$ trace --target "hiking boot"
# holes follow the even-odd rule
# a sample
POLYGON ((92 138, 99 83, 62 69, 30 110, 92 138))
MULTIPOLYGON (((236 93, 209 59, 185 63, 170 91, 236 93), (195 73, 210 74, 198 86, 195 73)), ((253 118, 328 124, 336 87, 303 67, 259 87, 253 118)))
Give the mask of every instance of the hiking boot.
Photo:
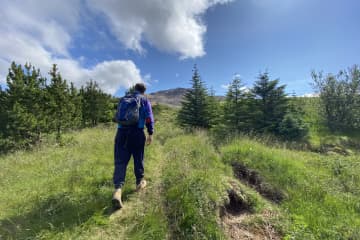
POLYGON ((123 205, 121 199, 121 188, 119 188, 115 190, 113 196, 112 200, 112 204, 115 209, 119 209, 123 207, 123 205))
POLYGON ((145 188, 147 184, 146 180, 142 179, 138 185, 136 187, 136 191, 140 191, 140 190, 145 188))

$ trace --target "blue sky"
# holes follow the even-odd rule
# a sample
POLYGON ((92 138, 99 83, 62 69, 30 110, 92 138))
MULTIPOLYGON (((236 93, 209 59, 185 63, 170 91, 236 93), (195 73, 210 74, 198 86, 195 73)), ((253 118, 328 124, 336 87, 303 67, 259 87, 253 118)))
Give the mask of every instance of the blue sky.
POLYGON ((90 79, 96 80, 105 91, 117 95, 122 94, 126 88, 136 82, 144 81, 148 84, 148 92, 178 87, 189 87, 193 64, 197 64, 203 80, 219 94, 225 94, 226 90, 224 86, 230 82, 235 74, 239 74, 247 86, 252 86, 259 72, 269 71, 271 78, 279 78, 281 83, 287 85, 287 92, 294 92, 299 95, 312 92, 310 72, 314 70, 334 73, 359 63, 360 44, 360 1, 352 0, 230 0, 106 0, 56 0, 52 1, 40 0, 24 0, 20 1, 0 0, 2 21, 0 25, 0 82, 3 86, 11 60, 21 64, 31 62, 45 74, 49 71, 51 64, 56 63, 64 77, 80 86, 90 79))

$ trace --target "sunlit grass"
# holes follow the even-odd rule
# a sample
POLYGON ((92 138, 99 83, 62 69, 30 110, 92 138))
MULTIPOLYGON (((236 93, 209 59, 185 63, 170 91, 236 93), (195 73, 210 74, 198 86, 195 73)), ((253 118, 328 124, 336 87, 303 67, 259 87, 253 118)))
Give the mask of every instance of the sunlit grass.
POLYGON ((265 146, 252 140, 244 139, 239 139, 221 149, 225 161, 229 163, 238 162, 245 164, 248 168, 255 169, 269 183, 279 189, 285 190, 287 197, 280 205, 283 210, 288 213, 292 221, 292 226, 289 230, 288 239, 356 239, 360 238, 360 219, 359 215, 360 211, 360 197, 359 192, 360 180, 359 176, 360 172, 359 156, 346 157, 342 157, 338 155, 331 157, 313 153, 274 148, 265 146))
POLYGON ((113 215, 111 208, 113 161, 113 145, 116 129, 115 125, 105 126, 69 133, 65 135, 60 145, 49 139, 39 146, 30 151, 20 151, 0 157, 0 239, 179 239, 227 239, 218 212, 228 200, 228 189, 237 188, 249 204, 249 212, 253 215, 241 224, 255 230, 265 223, 275 227, 279 235, 289 239, 360 239, 360 166, 359 162, 360 156, 355 153, 347 157, 336 154, 328 156, 310 152, 286 149, 280 142, 271 145, 270 138, 265 140, 258 136, 252 140, 244 136, 222 146, 223 139, 218 139, 220 148, 214 147, 214 140, 209 137, 207 131, 184 132, 175 125, 176 110, 165 107, 154 107, 156 125, 153 144, 146 147, 145 166, 145 176, 149 184, 146 190, 139 193, 135 192, 135 180, 133 174, 133 162, 129 164, 123 198, 125 207, 113 215), (279 204, 262 197, 256 190, 235 179, 231 166, 235 162, 240 162, 260 175, 269 186, 284 193, 284 198, 279 204), (274 219, 263 219, 262 215, 265 210, 274 213, 274 219))

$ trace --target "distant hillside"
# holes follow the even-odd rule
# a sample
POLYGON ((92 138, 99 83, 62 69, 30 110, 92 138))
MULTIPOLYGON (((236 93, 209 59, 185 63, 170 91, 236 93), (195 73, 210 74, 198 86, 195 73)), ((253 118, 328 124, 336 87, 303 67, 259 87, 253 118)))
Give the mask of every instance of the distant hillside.
POLYGON ((172 106, 180 106, 183 95, 185 94, 188 89, 184 88, 174 88, 176 89, 172 89, 164 90, 152 93, 149 94, 148 97, 153 104, 158 103, 164 104, 172 106))
MULTIPOLYGON (((181 105, 181 101, 184 95, 188 89, 186 88, 174 88, 176 89, 171 89, 159 91, 157 92, 151 93, 147 95, 150 100, 153 104, 158 103, 167 105, 172 106, 179 106, 181 105)), ((225 98, 222 96, 217 96, 218 100, 222 100, 225 98)))

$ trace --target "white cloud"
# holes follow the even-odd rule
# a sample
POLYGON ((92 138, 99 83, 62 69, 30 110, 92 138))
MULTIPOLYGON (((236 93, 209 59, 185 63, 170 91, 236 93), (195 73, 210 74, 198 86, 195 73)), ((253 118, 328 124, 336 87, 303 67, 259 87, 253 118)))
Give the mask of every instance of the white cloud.
POLYGON ((16 1, 12 0, 0 0, 0 35, 0 83, 4 83, 11 62, 14 61, 19 64, 32 63, 36 68, 40 68, 43 75, 47 74, 53 63, 57 64, 62 75, 69 81, 74 82, 78 87, 90 79, 97 81, 102 89, 110 93, 115 93, 120 86, 126 88, 137 82, 151 82, 151 75, 142 76, 139 70, 131 60, 123 60, 103 61, 92 67, 83 67, 85 57, 73 58, 69 50, 73 43, 73 36, 84 28, 81 16, 88 13, 100 12, 107 17, 109 26, 118 39, 125 47, 142 53, 146 51, 142 45, 145 41, 157 48, 172 53, 176 53, 182 58, 190 58, 199 57, 205 55, 204 44, 204 35, 206 31, 206 24, 201 20, 207 9, 217 4, 224 4, 233 0, 153 0, 149 1, 131 0, 109 0, 105 1, 95 0, 39 0, 35 1, 31 0, 16 1), (93 11, 86 11, 89 6, 93 11))
MULTIPOLYGON (((116 61, 106 61, 97 65, 92 69, 90 71, 86 71, 88 78, 95 79, 104 90, 112 94, 114 94, 118 88, 120 86, 128 88, 139 82, 143 82, 140 71, 132 61, 122 61, 118 60, 116 61)), ((150 77, 147 75, 143 78, 147 79, 150 77)))
POLYGON ((301 97, 306 97, 304 98, 308 97, 310 98, 313 97, 318 97, 321 95, 318 93, 306 93, 300 96, 301 97))
POLYGON ((222 83, 221 88, 228 90, 228 89, 230 85, 231 84, 223 84, 222 83))
POLYGON ((2 22, 0 23, 0 27, 2 35, 15 32, 20 33, 31 39, 35 39, 43 46, 49 49, 54 53, 60 55, 68 55, 67 46, 70 42, 71 38, 69 32, 66 30, 75 31, 77 28, 77 20, 80 8, 80 0, 69 2, 58 0, 51 1, 39 0, 34 5, 34 1, 27 0, 21 1, 21 5, 14 1, 10 1, 4 0, 2 4, 3 8, 1 10, 2 22))
POLYGON ((116 0, 101 1, 97 0, 88 0, 89 5, 96 11, 99 11, 105 15, 113 32, 116 36, 127 48, 135 50, 141 53, 145 51, 141 43, 145 41, 149 43, 157 48, 168 52, 180 54, 180 59, 200 57, 205 54, 203 37, 206 32, 206 26, 201 19, 202 15, 211 7, 217 4, 222 4, 233 1, 231 0, 156 0, 149 1, 137 0, 124 0, 120 1, 116 0))
POLYGON ((33 1, 25 0, 19 4, 14 1, 1 0, 1 4, 0 15, 3 19, 0 23, 0 32, 2 37, 0 39, 0 83, 5 83, 5 77, 12 61, 21 64, 29 62, 41 70, 42 74, 46 75, 53 63, 57 64, 61 73, 66 80, 74 82, 78 86, 84 85, 86 81, 92 79, 98 82, 101 88, 108 93, 114 94, 119 87, 128 87, 137 82, 143 82, 140 71, 132 61, 128 60, 103 61, 92 68, 85 68, 80 65, 84 58, 75 59, 71 58, 68 49, 71 42, 71 34, 79 28, 79 12, 81 8, 79 0, 73 1, 64 1, 58 0, 52 1, 38 0, 35 5, 33 1))
POLYGON ((8 70, 9 66, 8 62, 0 58, 0 84, 5 84, 6 82, 6 78, 5 74, 7 73, 7 68, 8 70), (2 73, 3 68, 4 70, 2 73))
POLYGON ((242 76, 238 73, 237 73, 233 75, 233 79, 240 78, 242 78, 242 76))

